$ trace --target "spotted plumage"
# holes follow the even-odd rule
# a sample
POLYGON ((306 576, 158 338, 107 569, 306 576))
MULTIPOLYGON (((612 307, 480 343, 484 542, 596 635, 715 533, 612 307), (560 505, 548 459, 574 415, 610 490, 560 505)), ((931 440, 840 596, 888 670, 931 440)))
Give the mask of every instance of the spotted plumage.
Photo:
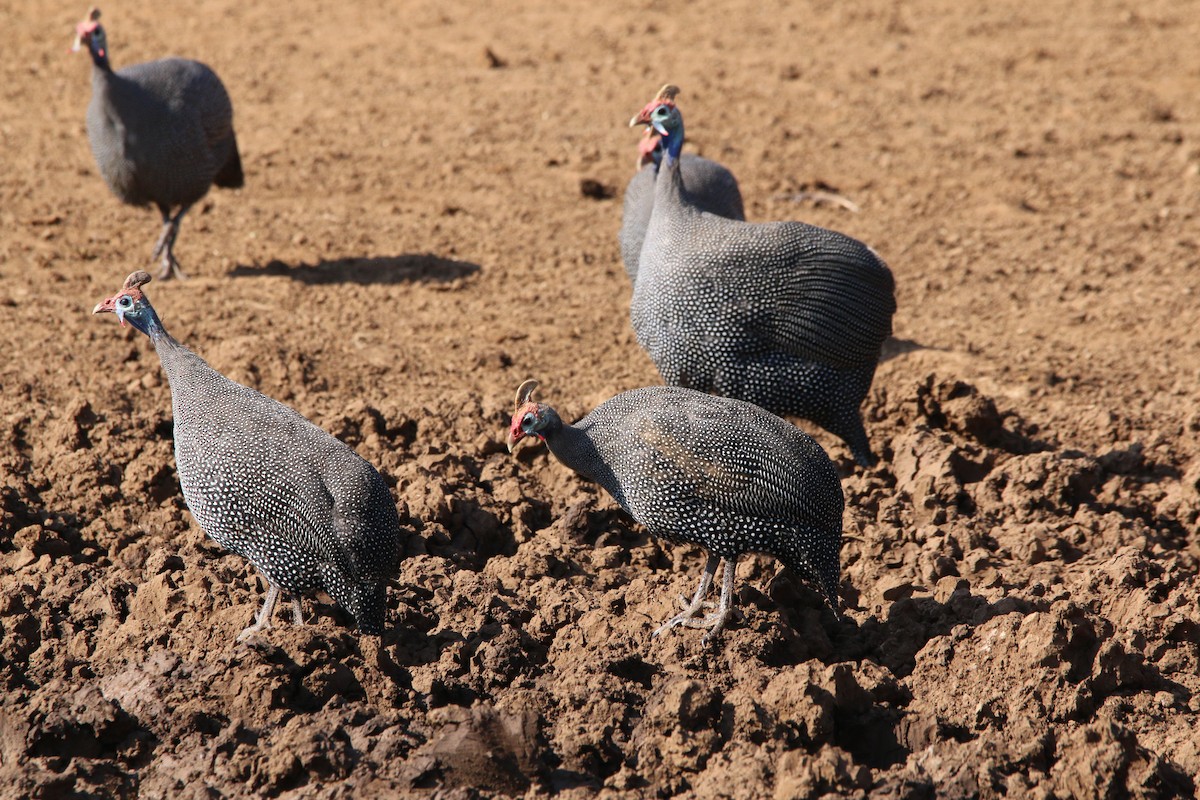
POLYGON ((654 535, 672 542, 698 544, 709 552, 709 560, 692 603, 656 631, 656 635, 678 625, 710 628, 710 636, 717 636, 732 610, 732 584, 737 557, 747 552, 772 554, 798 575, 814 582, 836 613, 839 608, 840 549, 844 500, 839 477, 830 459, 815 441, 791 424, 753 404, 677 387, 648 387, 624 392, 606 401, 574 425, 565 425, 552 407, 530 399, 537 382, 527 381, 519 390, 508 436, 509 448, 528 435, 541 439, 560 462, 605 488, 628 514, 654 535), (718 612, 701 620, 695 619, 721 559, 726 563, 718 612))
MULTIPOLYGON (((631 283, 636 283, 638 262, 653 209, 655 180, 662 154, 660 136, 648 129, 639 146, 638 170, 628 184, 624 193, 622 222, 619 238, 622 259, 631 283)), ((743 203, 737 181, 733 174, 721 164, 691 153, 684 153, 679 162, 690 203, 700 209, 722 217, 745 220, 743 203)))
POLYGON ((233 108, 225 87, 211 68, 195 60, 169 58, 128 66, 116 72, 111 68, 105 30, 99 23, 100 11, 93 8, 86 19, 78 25, 74 50, 86 45, 93 61, 92 96, 87 113, 88 138, 98 167, 109 188, 122 202, 136 206, 154 205, 162 216, 163 227, 151 259, 163 259, 159 277, 183 276, 173 250, 183 215, 214 186, 233 188, 242 187, 244 178, 233 125, 233 108))
POLYGON ((379 634, 384 622, 386 584, 396 573, 401 533, 399 517, 387 485, 377 471, 350 448, 285 405, 221 375, 167 333, 141 287, 151 278, 145 271, 130 275, 121 291, 96 306, 93 313, 112 312, 150 337, 169 380, 172 398, 176 465, 185 501, 204 532, 226 548, 247 558, 264 576, 271 588, 256 621, 242 633, 242 637, 269 625, 273 607, 281 590, 291 593, 296 621, 301 621, 298 595, 322 589, 354 616, 361 633, 379 634))
POLYGON ((845 440, 857 462, 865 466, 874 462, 859 408, 870 386, 883 340, 889 335, 895 307, 894 282, 890 270, 867 245, 842 234, 798 222, 753 224, 708 213, 692 203, 680 156, 684 135, 683 119, 674 101, 675 87, 667 87, 634 121, 652 126, 663 137, 664 153, 655 186, 653 210, 640 256, 630 315, 640 344, 648 351, 666 383, 743 399, 780 414, 793 414, 813 421, 845 440))

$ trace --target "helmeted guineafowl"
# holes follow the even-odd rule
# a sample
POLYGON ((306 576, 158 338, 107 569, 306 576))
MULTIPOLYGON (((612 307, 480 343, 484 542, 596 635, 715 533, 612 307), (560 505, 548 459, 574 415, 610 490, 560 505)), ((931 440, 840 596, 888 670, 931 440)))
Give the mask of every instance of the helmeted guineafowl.
POLYGON ((168 58, 129 66, 114 72, 110 64, 105 30, 99 23, 100 11, 94 8, 78 26, 73 51, 86 44, 93 60, 92 95, 87 114, 88 139, 101 174, 113 193, 125 203, 137 206, 155 205, 162 215, 163 227, 152 253, 152 261, 161 258, 160 278, 184 277, 173 251, 183 215, 215 185, 235 189, 245 184, 233 124, 233 109, 227 90, 211 68, 194 60, 168 58))
POLYGON ((662 136, 665 150, 655 187, 654 208, 642 250, 631 305, 631 320, 639 341, 656 364, 665 382, 753 402, 777 414, 793 414, 815 422, 846 441, 857 463, 868 467, 874 460, 859 410, 873 378, 882 342, 890 334, 895 305, 893 274, 878 256, 863 243, 839 233, 797 222, 753 224, 709 214, 691 203, 680 156, 684 138, 683 119, 674 101, 679 89, 668 85, 630 124, 650 124, 662 136))
POLYGON ((128 322, 151 339, 169 381, 172 397, 176 465, 185 501, 202 529, 224 547, 247 558, 265 576, 270 588, 254 623, 241 632, 240 639, 267 626, 280 591, 291 592, 295 622, 302 622, 299 593, 322 590, 353 615, 362 634, 379 634, 384 624, 386 583, 396 575, 401 533, 397 508, 381 475, 353 450, 285 405, 223 376, 167 333, 141 287, 151 279, 147 272, 131 273, 118 293, 96 305, 92 313, 115 312, 122 326, 128 322))
POLYGON ((834 464, 816 442, 793 425, 753 404, 677 387, 648 387, 624 392, 606 401, 574 425, 565 425, 552 407, 530 399, 537 381, 526 381, 519 389, 508 435, 509 451, 525 436, 539 437, 562 464, 604 487, 633 519, 664 540, 701 545, 709 554, 697 592, 682 612, 656 629, 656 636, 680 624, 709 628, 706 640, 718 635, 731 613, 736 559, 746 552, 773 554, 797 575, 815 583, 837 615, 844 498, 834 464), (704 619, 696 619, 721 559, 725 561, 718 610, 704 619))
MULTIPOLYGON (((639 145, 638 170, 628 184, 624 193, 622 225, 618 235, 623 263, 632 284, 636 282, 638 263, 646 232, 653 210, 655 181, 662 155, 661 138, 652 128, 648 128, 639 145)), ((691 153, 684 153, 679 162, 690 201, 698 208, 731 219, 745 220, 742 197, 735 176, 721 164, 691 153)))

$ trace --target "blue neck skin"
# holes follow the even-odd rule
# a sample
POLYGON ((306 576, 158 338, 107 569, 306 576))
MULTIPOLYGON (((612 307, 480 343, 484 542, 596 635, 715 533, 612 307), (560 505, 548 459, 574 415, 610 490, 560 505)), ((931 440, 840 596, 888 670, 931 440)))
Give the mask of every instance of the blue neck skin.
POLYGON ((106 72, 112 72, 108 57, 108 52, 105 39, 102 35, 98 43, 95 38, 90 39, 88 43, 89 52, 95 66, 106 72))
POLYGON ((684 140, 684 130, 682 120, 677 130, 666 133, 660 133, 660 147, 669 163, 679 160, 684 140))
POLYGON ((125 315, 123 319, 141 332, 149 337, 153 343, 157 343, 166 333, 154 309, 148 302, 143 300, 139 303, 139 307, 134 308, 135 313, 125 315))

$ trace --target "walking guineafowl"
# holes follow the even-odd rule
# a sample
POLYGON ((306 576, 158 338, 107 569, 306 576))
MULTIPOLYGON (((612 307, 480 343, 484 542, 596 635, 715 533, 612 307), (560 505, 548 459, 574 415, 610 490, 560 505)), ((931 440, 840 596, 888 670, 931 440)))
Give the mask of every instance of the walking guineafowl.
POLYGON ((791 414, 813 421, 845 440, 860 466, 875 463, 859 409, 873 378, 882 342, 889 335, 895 307, 894 280, 888 267, 864 244, 842 234, 798 222, 752 224, 707 213, 692 202, 680 158, 684 137, 683 118, 674 101, 679 89, 669 84, 630 124, 650 124, 662 137, 664 153, 655 186, 653 211, 641 253, 631 306, 631 320, 640 344, 647 350, 666 383, 746 400, 779 414, 791 414))
POLYGON ((184 277, 173 251, 183 215, 213 186, 238 189, 245 183, 233 125, 233 108, 223 83, 209 67, 192 59, 168 58, 129 66, 114 72, 110 64, 105 31, 99 22, 100 10, 93 8, 77 28, 73 51, 86 44, 93 60, 92 95, 87 114, 88 137, 100 172, 110 189, 122 202, 136 206, 156 205, 162 215, 163 227, 152 253, 152 261, 161 258, 160 278, 184 277))
MULTIPOLYGON (((655 180, 662 157, 661 137, 649 127, 639 145, 638 170, 627 186, 624 194, 622 224, 619 234, 619 241, 623 262, 632 284, 636 282, 638 262, 653 209, 655 180)), ((720 216, 740 220, 745 220, 743 203, 737 181, 732 172, 717 162, 686 152, 681 158, 680 167, 690 200, 696 207, 720 216)))
POLYGON ((143 270, 130 275, 119 292, 95 306, 93 313, 114 312, 123 327, 128 322, 151 339, 169 381, 172 399, 176 464, 184 499, 202 529, 224 547, 247 558, 265 577, 270 588, 257 619, 238 636, 239 640, 270 625, 270 617, 281 590, 291 594, 295 623, 303 622, 298 594, 322 589, 354 616, 360 633, 380 634, 384 623, 386 583, 397 573, 401 523, 388 487, 378 472, 355 452, 287 406, 223 376, 167 333, 141 287, 152 279, 143 270))
POLYGON ((837 616, 843 505, 841 483, 833 463, 813 439, 789 423, 753 404, 677 387, 648 387, 624 392, 606 401, 574 425, 565 425, 552 407, 531 400, 537 381, 526 381, 518 390, 507 441, 510 452, 527 435, 541 439, 560 462, 605 488, 631 517, 663 540, 701 545, 709 554, 702 578, 690 604, 654 632, 655 637, 679 625, 709 628, 705 641, 717 637, 732 612, 732 594, 737 557, 750 551, 772 554, 797 575, 815 582, 837 616), (696 620, 721 559, 725 563, 717 612, 696 620))

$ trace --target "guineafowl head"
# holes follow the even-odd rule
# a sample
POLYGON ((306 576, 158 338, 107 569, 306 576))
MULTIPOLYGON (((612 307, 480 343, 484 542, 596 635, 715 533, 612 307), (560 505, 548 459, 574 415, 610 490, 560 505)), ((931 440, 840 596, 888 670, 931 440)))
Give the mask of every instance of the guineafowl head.
POLYGON ((122 327, 128 322, 144 334, 154 338, 162 333, 163 329, 155 311, 147 298, 142 292, 140 287, 151 280, 151 276, 145 271, 137 271, 127 277, 121 290, 96 305, 93 310, 93 314, 108 312, 115 313, 122 327))
POLYGON ((508 449, 511 453, 518 442, 527 436, 535 436, 540 440, 545 441, 546 436, 561 427, 561 421, 557 413, 549 406, 532 400, 532 394, 539 384, 536 380, 525 380, 517 390, 516 401, 517 408, 511 419, 510 429, 507 438, 508 449))
MULTIPOLYGON (((678 158, 681 151, 684 137, 683 118, 675 103, 675 99, 680 91, 678 87, 668 84, 661 89, 654 99, 645 106, 630 122, 630 126, 647 125, 647 135, 657 134, 666 152, 673 160, 678 158)), ((654 149, 652 144, 646 152, 647 144, 643 143, 643 152, 652 158, 654 149)))
POLYGON ((94 61, 99 64, 107 63, 108 55, 105 32, 99 21, 101 14, 99 8, 93 7, 89 11, 84 20, 76 25, 76 35, 71 51, 76 53, 86 43, 94 61))

